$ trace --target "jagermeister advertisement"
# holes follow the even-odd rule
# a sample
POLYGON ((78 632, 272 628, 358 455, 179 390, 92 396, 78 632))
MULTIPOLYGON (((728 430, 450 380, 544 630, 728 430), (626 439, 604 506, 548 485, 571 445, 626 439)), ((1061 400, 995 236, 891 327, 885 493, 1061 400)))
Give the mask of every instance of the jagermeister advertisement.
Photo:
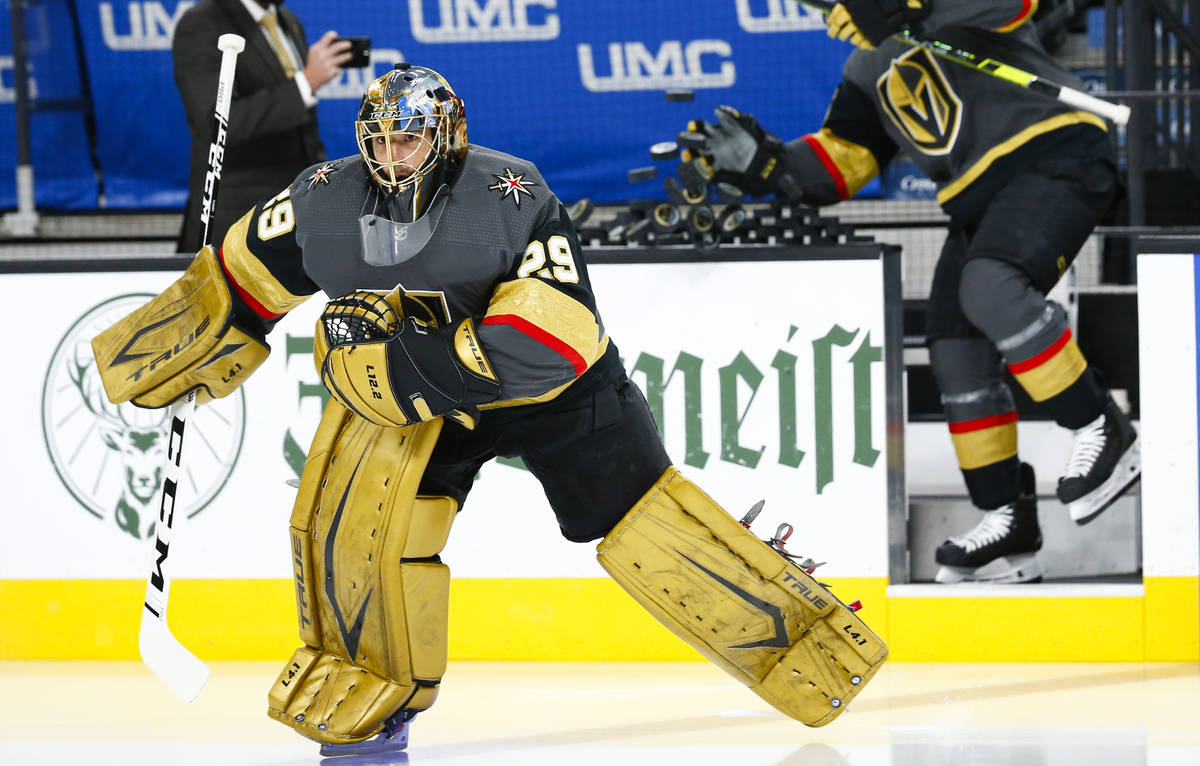
MULTIPOLYGON (((788 549, 829 562, 824 571, 836 576, 881 576, 886 573, 886 440, 882 268, 877 260, 592 265, 591 275, 605 328, 619 349, 627 371, 645 394, 675 464, 738 519, 759 499, 767 502, 753 529, 768 538, 785 522, 796 528, 788 549)), ((115 274, 5 275, 7 327, 36 325, 37 334, 23 344, 22 363, 0 381, 0 391, 9 406, 9 435, 1 445, 9 532, 0 542, 0 579, 144 577, 147 545, 153 542, 167 433, 166 412, 107 402, 89 348, 93 336, 167 286, 176 275, 162 271, 115 274), (46 311, 46 295, 54 295, 55 312, 46 311)), ((281 321, 270 336, 271 357, 236 394, 198 408, 189 426, 177 509, 185 509, 173 553, 175 577, 289 577, 287 526, 296 490, 286 482, 297 478, 327 395, 312 364, 313 327, 324 301, 319 294, 281 321)), ((482 469, 442 555, 456 577, 602 577, 592 547, 563 541, 537 481, 518 462, 491 462, 482 469)))

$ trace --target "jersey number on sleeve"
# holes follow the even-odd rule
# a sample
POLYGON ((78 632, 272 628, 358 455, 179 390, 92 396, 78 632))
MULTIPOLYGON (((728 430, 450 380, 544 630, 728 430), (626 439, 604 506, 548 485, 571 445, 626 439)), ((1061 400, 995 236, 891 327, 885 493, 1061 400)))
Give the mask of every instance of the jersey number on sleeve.
POLYGON ((518 278, 536 276, 546 279, 552 279, 565 283, 579 283, 579 276, 568 239, 560 234, 549 238, 545 245, 536 239, 530 243, 524 252, 522 262, 517 273, 518 278), (552 265, 547 266, 547 254, 552 265))
POLYGON ((289 198, 291 188, 285 188, 282 192, 266 203, 257 223, 257 232, 260 240, 266 241, 292 231, 294 224, 293 207, 289 198))

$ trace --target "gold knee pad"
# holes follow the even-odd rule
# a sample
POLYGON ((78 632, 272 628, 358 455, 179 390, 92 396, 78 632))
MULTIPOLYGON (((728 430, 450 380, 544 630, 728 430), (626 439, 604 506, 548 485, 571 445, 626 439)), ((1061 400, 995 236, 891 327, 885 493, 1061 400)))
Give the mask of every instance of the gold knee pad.
POLYGON ((401 710, 421 711, 433 704, 446 664, 449 570, 437 557, 446 542, 458 503, 449 497, 416 497, 417 488, 441 428, 441 419, 402 428, 373 426, 332 399, 326 408, 307 459, 291 521, 291 537, 301 638, 303 642, 278 678, 269 695, 269 715, 313 739, 336 744, 362 741, 380 732, 386 719, 401 710))
POLYGON ((598 546, 598 560, 613 578, 666 627, 784 713, 811 726, 821 726, 834 719, 887 659, 887 648, 881 639, 822 585, 738 523, 693 484, 671 467, 598 546))

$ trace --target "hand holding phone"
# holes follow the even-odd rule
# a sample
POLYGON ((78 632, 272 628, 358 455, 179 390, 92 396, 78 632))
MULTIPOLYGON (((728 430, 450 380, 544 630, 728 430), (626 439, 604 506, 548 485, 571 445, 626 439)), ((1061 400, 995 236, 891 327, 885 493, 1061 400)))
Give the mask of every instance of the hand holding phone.
POLYGON ((362 68, 370 65, 370 47, 371 49, 370 37, 362 36, 354 37, 339 37, 334 42, 348 41, 351 45, 350 49, 351 57, 348 61, 343 64, 343 68, 362 68))

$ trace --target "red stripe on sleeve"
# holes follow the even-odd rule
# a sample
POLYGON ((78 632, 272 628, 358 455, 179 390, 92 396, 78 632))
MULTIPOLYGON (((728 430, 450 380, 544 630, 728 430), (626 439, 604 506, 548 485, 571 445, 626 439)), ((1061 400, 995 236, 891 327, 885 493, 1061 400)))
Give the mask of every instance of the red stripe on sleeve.
POLYGON ((848 197, 848 192, 846 182, 839 168, 815 136, 810 134, 804 137, 805 142, 810 146, 834 182, 838 193, 839 199, 845 201, 848 197))
POLYGON ((1002 30, 1009 27, 1019 24, 1030 12, 1032 7, 1032 0, 1022 0, 1022 9, 1013 19, 997 28, 1002 30))
POLYGON ((955 434, 967 433, 1016 422, 1018 418, 1017 410, 1005 413, 961 422, 952 422, 948 424, 950 433, 955 434))
POLYGON ((1028 360, 1014 364, 1008 365, 1008 369, 1014 374, 1024 373, 1041 365, 1051 358, 1064 348, 1072 336, 1069 327, 1064 332, 1051 346, 1028 360))
POLYGON ((256 299, 249 293, 233 278, 225 264, 222 248, 218 253, 219 261, 227 280, 244 302, 261 317, 267 319, 274 319, 284 315, 273 313, 268 310, 256 299))
POLYGON ((560 339, 520 316, 509 314, 487 316, 482 320, 481 325, 508 325, 544 345, 563 356, 573 367, 578 378, 587 368, 587 364, 583 357, 573 348, 560 339))

